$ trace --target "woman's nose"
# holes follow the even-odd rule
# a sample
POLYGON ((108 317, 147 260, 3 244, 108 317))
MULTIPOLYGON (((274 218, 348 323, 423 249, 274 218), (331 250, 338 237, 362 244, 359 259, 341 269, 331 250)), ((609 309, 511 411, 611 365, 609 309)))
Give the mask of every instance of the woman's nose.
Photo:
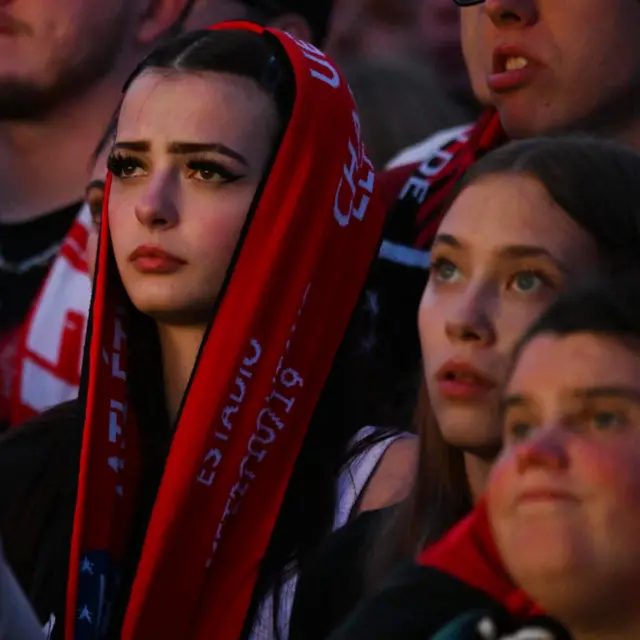
POLYGON ((478 292, 475 294, 466 296, 459 306, 452 311, 451 315, 445 323, 445 332, 447 337, 451 342, 460 343, 475 343, 479 346, 490 346, 496 342, 496 333, 494 325, 491 319, 491 311, 489 302, 487 298, 488 292, 478 292))
POLYGON ((135 205, 135 214, 139 222, 144 226, 151 228, 169 228, 175 226, 179 219, 179 212, 177 204, 177 188, 169 174, 152 180, 141 194, 135 205))

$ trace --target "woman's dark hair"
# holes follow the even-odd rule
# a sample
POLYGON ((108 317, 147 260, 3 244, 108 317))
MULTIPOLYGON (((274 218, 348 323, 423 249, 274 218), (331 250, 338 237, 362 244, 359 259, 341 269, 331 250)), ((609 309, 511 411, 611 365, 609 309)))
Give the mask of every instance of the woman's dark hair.
MULTIPOLYGON (((553 200, 583 229, 593 238, 600 252, 605 275, 624 273, 630 267, 640 264, 640 155, 634 150, 612 142, 581 136, 540 138, 513 142, 489 153, 470 168, 454 191, 450 203, 467 187, 492 176, 507 175, 528 176, 540 182, 553 200)), ((365 585, 374 590, 398 560, 412 556, 422 547, 437 540, 471 509, 472 501, 466 475, 463 452, 445 441, 430 406, 426 384, 422 381, 415 413, 415 424, 421 443, 417 475, 409 498, 395 508, 379 531, 374 532, 370 541, 365 570, 365 585)))
POLYGON ((635 264, 640 244, 640 182, 637 175, 640 170, 640 155, 635 149, 610 141, 577 135, 531 139, 511 143, 490 153, 470 168, 456 189, 454 197, 471 184, 493 175, 510 174, 529 176, 540 182, 556 204, 561 208, 595 240, 606 264, 615 270, 624 269, 624 261, 635 264))
POLYGON ((218 29, 193 31, 182 34, 152 52, 137 66, 124 85, 125 93, 134 80, 147 70, 162 71, 168 73, 193 73, 206 72, 227 73, 252 79, 265 91, 273 97, 283 130, 288 121, 293 104, 295 88, 292 68, 277 39, 268 33, 262 34, 243 29, 218 29))
POLYGON ((534 339, 541 335, 550 334, 562 337, 578 333, 589 333, 616 338, 627 345, 631 344, 636 352, 640 347, 640 271, 636 269, 622 276, 597 279, 569 291, 556 300, 527 331, 517 344, 512 357, 512 363, 516 363, 525 347, 534 339))

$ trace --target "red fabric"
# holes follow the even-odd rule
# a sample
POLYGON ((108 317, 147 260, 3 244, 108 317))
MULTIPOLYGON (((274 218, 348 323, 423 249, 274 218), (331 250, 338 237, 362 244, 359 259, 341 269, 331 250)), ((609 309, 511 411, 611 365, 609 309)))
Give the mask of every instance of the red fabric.
MULTIPOLYGON (((257 576, 300 446, 379 243, 384 220, 383 207, 373 191, 374 174, 361 142, 358 118, 351 93, 331 63, 320 51, 283 33, 236 22, 226 27, 251 29, 277 39, 291 61, 296 81, 296 96, 292 116, 212 326, 206 338, 181 413, 147 531, 122 630, 122 639, 180 638, 232 640, 240 636, 257 576)), ((104 210, 93 307, 87 406, 68 589, 66 639, 97 638, 111 595, 112 574, 125 553, 140 466, 135 417, 126 403, 126 337, 122 329, 122 286, 109 254, 108 203, 104 210)))
POLYGON ((380 194, 386 210, 390 211, 393 207, 403 187, 418 167, 420 163, 414 163, 397 167, 379 172, 377 177, 378 181, 380 194))
POLYGON ((528 597, 525 593, 514 585, 504 568, 494 541, 487 511, 486 502, 482 499, 471 513, 459 523, 439 541, 423 551, 418 560, 420 564, 441 570, 459 579, 469 585, 483 591, 505 607, 515 617, 526 617, 543 613, 528 597))
POLYGON ((16 365, 18 357, 18 349, 20 333, 20 327, 0 333, 0 424, 5 424, 12 425, 11 414, 12 400, 15 396, 13 392, 15 383, 15 377, 16 365))
POLYGON ((11 388, 6 411, 11 426, 20 425, 49 407, 76 398, 79 388, 82 351, 87 323, 87 316, 91 295, 91 282, 89 278, 86 260, 86 254, 90 220, 88 212, 81 211, 68 233, 34 302, 25 321, 11 337, 13 350, 11 368, 3 373, 11 388))

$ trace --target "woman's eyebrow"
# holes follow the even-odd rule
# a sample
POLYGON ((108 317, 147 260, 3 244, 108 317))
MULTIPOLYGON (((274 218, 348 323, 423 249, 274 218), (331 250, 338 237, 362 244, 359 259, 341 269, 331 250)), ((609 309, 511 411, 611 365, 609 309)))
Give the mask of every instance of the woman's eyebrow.
MULTIPOLYGON (((239 162, 245 166, 248 166, 248 162, 244 156, 226 145, 218 142, 205 143, 197 142, 171 142, 167 148, 168 152, 172 154, 183 155, 193 154, 205 152, 213 152, 225 155, 239 162)), ((151 147, 149 141, 116 141, 114 145, 114 149, 120 149, 137 152, 149 152, 151 147)))

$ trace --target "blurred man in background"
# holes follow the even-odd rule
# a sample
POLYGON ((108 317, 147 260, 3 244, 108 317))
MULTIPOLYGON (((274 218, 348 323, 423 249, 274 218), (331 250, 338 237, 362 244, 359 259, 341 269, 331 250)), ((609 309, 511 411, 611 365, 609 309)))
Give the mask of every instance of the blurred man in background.
POLYGON ((89 223, 88 217, 79 215, 89 171, 89 159, 118 103, 124 80, 138 62, 155 44, 175 30, 185 12, 188 0, 57 0, 1 0, 0 5, 0 219, 0 426, 14 425, 55 403, 74 397, 79 383, 80 359, 90 293, 84 253, 89 223))

